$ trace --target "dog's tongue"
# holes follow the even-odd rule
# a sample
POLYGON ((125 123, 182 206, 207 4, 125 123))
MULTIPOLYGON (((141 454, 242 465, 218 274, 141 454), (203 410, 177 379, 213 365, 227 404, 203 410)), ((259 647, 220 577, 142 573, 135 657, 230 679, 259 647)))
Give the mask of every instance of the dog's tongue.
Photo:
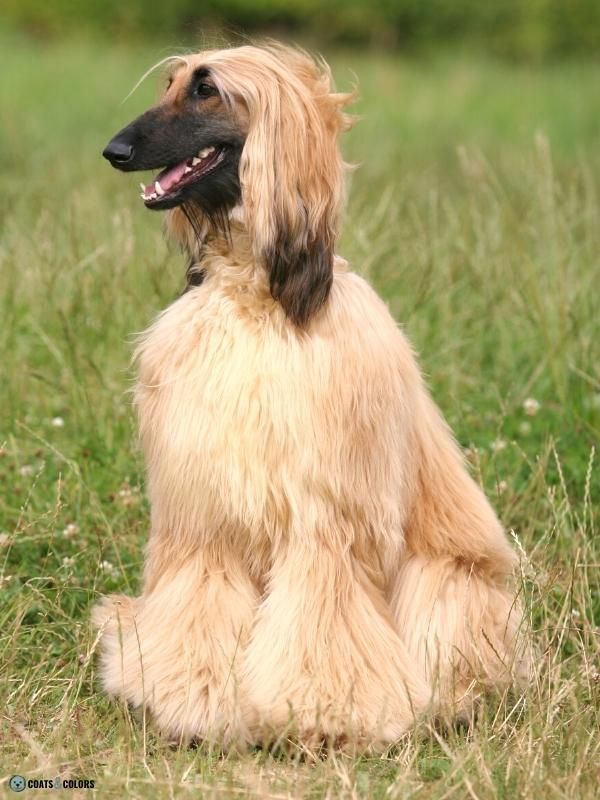
POLYGON ((145 187, 146 194, 155 190, 155 182, 159 183, 163 192, 167 192, 180 181, 184 174, 188 163, 184 161, 174 167, 163 170, 155 179, 155 181, 145 187))

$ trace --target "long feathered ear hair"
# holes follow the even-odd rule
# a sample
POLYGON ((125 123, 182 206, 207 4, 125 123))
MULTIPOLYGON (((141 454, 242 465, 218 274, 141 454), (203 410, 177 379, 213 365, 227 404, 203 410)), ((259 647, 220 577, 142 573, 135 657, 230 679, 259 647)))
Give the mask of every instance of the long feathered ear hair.
POLYGON ((268 272, 272 296, 280 302, 287 316, 298 326, 304 326, 325 301, 331 288, 334 248, 344 197, 344 165, 338 145, 338 134, 351 126, 353 119, 342 112, 343 107, 354 99, 354 94, 334 93, 329 67, 323 62, 316 62, 304 52, 277 45, 258 47, 246 46, 214 53, 215 78, 236 107, 241 99, 248 116, 248 131, 240 163, 240 178, 245 221, 252 240, 255 257, 264 263, 268 272))

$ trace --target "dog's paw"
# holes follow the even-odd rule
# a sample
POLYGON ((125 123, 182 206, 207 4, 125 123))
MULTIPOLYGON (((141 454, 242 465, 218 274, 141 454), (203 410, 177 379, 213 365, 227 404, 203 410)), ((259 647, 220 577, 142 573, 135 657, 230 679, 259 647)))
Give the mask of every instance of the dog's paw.
POLYGON ((251 729, 263 740, 296 739, 312 748, 344 741, 347 747, 380 750, 400 738, 412 728, 429 701, 429 690, 410 669, 411 664, 401 657, 401 644, 383 624, 373 619, 372 627, 363 629, 359 642, 352 629, 339 623, 327 636, 329 646, 300 648, 291 646, 281 648, 274 659, 269 660, 267 654, 275 649, 273 635, 263 642, 255 638, 246 658, 245 683, 250 701, 257 710, 251 729))

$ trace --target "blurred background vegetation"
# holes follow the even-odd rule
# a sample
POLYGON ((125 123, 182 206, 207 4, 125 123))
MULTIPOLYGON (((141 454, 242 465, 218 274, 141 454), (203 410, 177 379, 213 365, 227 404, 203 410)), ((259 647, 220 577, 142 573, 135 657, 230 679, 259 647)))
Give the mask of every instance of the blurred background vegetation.
POLYGON ((223 31, 229 36, 242 31, 246 34, 270 32, 275 35, 294 35, 323 44, 357 44, 414 51, 444 42, 476 47, 502 56, 535 61, 566 54, 598 53, 600 49, 600 2, 596 0, 326 0, 172 0, 159 2, 144 0, 95 0, 91 3, 75 0, 2 0, 2 16, 9 25, 41 37, 53 37, 82 28, 124 39, 138 36, 179 37, 184 45, 204 32, 223 31))
POLYGON ((0 0, 0 377, 0 797, 10 774, 95 778, 100 797, 153 799, 270 797, 440 800, 452 797, 597 800, 600 756, 600 518, 598 464, 600 433, 600 322, 598 311, 600 228, 600 0, 67 0, 0 0), (521 704, 483 709, 476 730, 441 740, 416 736, 387 758, 279 761, 259 752, 246 759, 215 759, 200 748, 175 752, 99 692, 89 611, 101 593, 138 591, 149 515, 130 393, 132 332, 140 330, 183 289, 186 261, 163 241, 160 215, 146 211, 137 196, 139 175, 117 175, 100 156, 110 136, 157 100, 160 77, 154 74, 122 102, 147 67, 175 50, 259 34, 300 42, 326 55, 341 91, 358 81, 360 97, 353 109, 362 119, 343 139, 344 156, 355 164, 339 252, 379 290, 417 349, 424 373, 474 472, 520 547, 522 588, 535 636, 539 673, 521 704))

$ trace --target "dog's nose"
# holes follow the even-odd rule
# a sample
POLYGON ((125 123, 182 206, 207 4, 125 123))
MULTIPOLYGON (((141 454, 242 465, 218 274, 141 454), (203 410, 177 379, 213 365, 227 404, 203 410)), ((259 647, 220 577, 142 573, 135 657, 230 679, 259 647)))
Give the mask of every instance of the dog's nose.
POLYGON ((125 165, 133 159, 134 155, 134 148, 132 144, 117 137, 110 141, 109 143, 103 151, 103 155, 113 166, 120 167, 125 165))

